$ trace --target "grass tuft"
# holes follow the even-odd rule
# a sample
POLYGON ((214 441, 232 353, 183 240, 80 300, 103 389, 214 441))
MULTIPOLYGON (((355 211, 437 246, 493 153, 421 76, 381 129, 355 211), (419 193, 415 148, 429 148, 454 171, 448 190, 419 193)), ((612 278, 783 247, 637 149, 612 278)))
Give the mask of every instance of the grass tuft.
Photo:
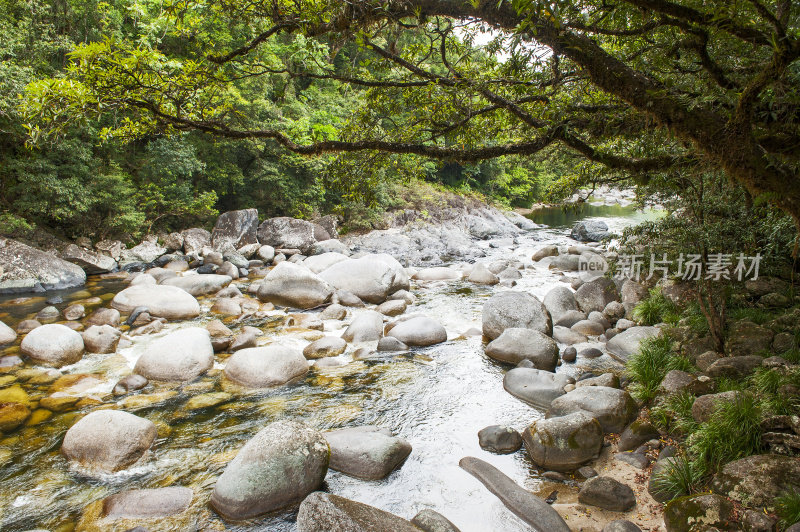
POLYGON ((667 298, 663 294, 659 288, 655 288, 650 291, 649 296, 636 305, 633 311, 633 316, 635 320, 646 325, 653 325, 663 322, 675 325, 679 319, 679 315, 677 307, 667 298))
POLYGON ((689 495, 700 492, 705 484, 707 474, 705 469, 701 463, 687 459, 686 457, 677 457, 675 460, 668 464, 657 474, 652 477, 654 491, 673 495, 673 498, 689 495))
POLYGON ((786 528, 796 523, 800 523, 800 493, 794 491, 783 494, 775 499, 775 509, 780 521, 780 526, 786 528))
POLYGON ((638 353, 631 356, 627 363, 626 372, 633 382, 629 389, 633 396, 643 402, 648 402, 656 396, 658 388, 666 373, 675 369, 690 371, 693 367, 688 359, 673 352, 671 339, 663 335, 648 339, 642 342, 638 353))
POLYGON ((688 445, 690 454, 705 464, 710 471, 716 471, 723 465, 731 461, 758 453, 761 448, 761 406, 752 394, 746 392, 738 395, 736 400, 721 404, 707 423, 701 424, 699 428, 688 437, 688 445))
POLYGON ((692 416, 691 409, 695 399, 694 395, 686 390, 678 393, 669 395, 656 407, 651 410, 651 418, 657 427, 671 434, 677 433, 684 434, 689 434, 697 430, 698 425, 694 420, 692 416))

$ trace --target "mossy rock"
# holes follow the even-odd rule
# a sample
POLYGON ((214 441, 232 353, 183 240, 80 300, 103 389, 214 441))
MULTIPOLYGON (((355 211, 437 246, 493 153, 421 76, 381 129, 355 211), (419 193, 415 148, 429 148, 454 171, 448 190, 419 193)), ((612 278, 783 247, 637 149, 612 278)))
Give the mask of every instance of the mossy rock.
POLYGON ((716 494, 705 494, 682 497, 673 500, 666 505, 664 513, 664 521, 667 532, 698 532, 714 527, 727 529, 734 513, 733 504, 726 498, 716 494))
POLYGON ((769 454, 749 456, 726 464, 715 477, 712 486, 712 492, 727 496, 748 506, 759 507, 770 507, 778 496, 786 492, 800 491, 800 457, 795 457, 769 454))

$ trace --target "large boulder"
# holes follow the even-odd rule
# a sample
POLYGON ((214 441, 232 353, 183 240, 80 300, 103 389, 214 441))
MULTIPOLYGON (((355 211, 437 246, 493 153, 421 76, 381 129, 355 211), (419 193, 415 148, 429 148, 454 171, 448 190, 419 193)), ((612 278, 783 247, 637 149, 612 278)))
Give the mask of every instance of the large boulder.
POLYGON ((590 387, 580 387, 564 395, 553 400, 546 414, 548 418, 566 415, 575 412, 586 412, 597 419, 605 432, 619 433, 638 416, 638 409, 634 400, 626 391, 614 388, 599 386, 590 387))
POLYGON ((308 371, 309 365, 302 353, 294 349, 278 346, 267 346, 241 349, 237 351, 228 359, 224 372, 226 377, 237 384, 250 388, 263 388, 281 385, 304 376, 308 371))
POLYGON ((387 336, 394 337, 408 346, 427 346, 445 342, 447 339, 447 333, 445 329, 437 320, 424 316, 414 316, 407 319, 398 320, 387 333, 387 336))
POLYGON ((632 312, 636 305, 648 295, 648 291, 646 287, 640 283, 631 279, 626 279, 621 286, 621 301, 626 311, 626 316, 631 316, 632 312))
POLYGON ((708 530, 716 528, 727 529, 731 522, 735 520, 735 512, 733 504, 725 497, 715 494, 702 494, 676 498, 668 503, 664 510, 664 522, 667 532, 689 532, 697 530, 708 530))
POLYGON ((184 382, 192 380, 209 370, 213 366, 214 358, 214 352, 209 333, 207 329, 196 327, 190 327, 173 332, 151 343, 138 360, 134 368, 134 372, 145 377, 150 380, 163 381, 179 381, 184 382))
POLYGON ((204 295, 213 294, 217 292, 231 283, 232 279, 229 275, 209 274, 196 274, 194 275, 188 275, 177 277, 172 277, 162 280, 161 284, 180 288, 195 297, 204 295))
POLYGON ((324 271, 333 265, 340 262, 350 260, 348 256, 337 252, 324 252, 326 253, 317 254, 310 256, 303 260, 303 264, 313 272, 318 274, 324 271))
POLYGON ((52 255, 8 238, 0 237, 0 294, 4 294, 33 291, 40 292, 47 290, 67 289, 84 285, 86 278, 86 274, 80 266, 71 263, 52 255))
POLYGON ((250 245, 258 243, 257 231, 258 227, 258 213, 257 209, 246 209, 226 212, 219 216, 213 229, 211 236, 211 243, 214 248, 218 250, 238 249, 244 246, 250 245))
POLYGON ((292 249, 299 249, 303 254, 308 255, 316 242, 330 239, 330 235, 321 227, 308 221, 287 217, 278 217, 265 220, 259 225, 257 233, 259 242, 263 245, 269 245, 275 248, 292 249))
POLYGON ((180 232, 183 240, 183 249, 186 254, 198 254, 202 251, 204 247, 210 246, 211 242, 211 233, 204 229, 200 228, 191 228, 180 232))
POLYGON ((350 259, 337 262, 326 269, 319 274, 322 279, 338 290, 345 290, 355 295, 364 301, 377 304, 386 300, 390 294, 402 289, 407 290, 409 286, 409 279, 401 265, 397 260, 386 254, 379 254, 375 255, 369 255, 356 259, 350 259))
POLYGON ((58 324, 47 324, 36 328, 29 332, 23 339, 20 346, 20 351, 37 363, 58 367, 74 363, 81 359, 84 349, 83 339, 79 333, 64 325, 58 324))
POLYGON ((88 414, 77 422, 67 431, 62 444, 61 451, 67 459, 90 469, 106 472, 114 472, 128 467, 137 462, 152 445, 157 434, 156 426, 148 420, 123 411, 111 410, 97 410, 88 414))
POLYGON ((735 401, 741 392, 733 390, 723 392, 703 395, 696 398, 692 404, 691 411, 693 419, 698 423, 704 423, 710 420, 715 411, 719 409, 723 404, 735 401))
POLYGON ((1 321, 0 322, 0 345, 4 345, 13 343, 17 337, 17 333, 10 327, 1 321))
POLYGON ((619 299, 619 294, 615 284, 611 279, 604 277, 600 277, 591 281, 583 283, 575 292, 574 297, 581 310, 587 313, 595 311, 602 312, 608 304, 619 299))
POLYGON ((113 271, 117 266, 116 261, 109 256, 87 250, 74 244, 69 244, 61 253, 61 257, 65 260, 81 267, 86 273, 91 274, 107 273, 113 271))
MULTIPOLYGON (((564 325, 560 321, 567 313, 574 312, 580 312, 573 293, 570 289, 565 286, 559 285, 550 290, 545 296, 542 302, 549 313, 554 324, 564 325)), ((571 326, 574 322, 567 325, 571 326)))
POLYGON ((730 498, 750 507, 769 507, 773 505, 776 498, 782 494, 793 492, 800 492, 800 457, 769 454, 767 455, 754 455, 730 462, 724 466, 715 476, 711 487, 713 492, 730 498))
POLYGON ((277 305, 306 309, 319 306, 327 302, 333 293, 331 286, 319 276, 302 266, 285 261, 280 263, 272 269, 262 281, 258 291, 258 298, 263 301, 267 301, 277 305))
POLYGON ((726 352, 733 356, 748 356, 757 355, 763 352, 770 350, 774 334, 769 328, 747 321, 739 321, 731 326, 725 345, 726 352))
POLYGON ((149 314, 156 317, 161 317, 172 320, 178 320, 194 318, 200 314, 199 303, 193 296, 182 289, 175 286, 161 285, 138 284, 127 288, 116 294, 111 303, 112 307, 124 313, 129 313, 138 307, 146 307, 149 314))
POLYGON ((526 292, 512 291, 504 291, 494 295, 484 304, 482 312, 482 322, 483 334, 492 340, 500 336, 506 328, 526 328, 536 330, 546 335, 552 335, 552 324, 550 316, 545 307, 536 297, 526 292))
POLYGON ((616 335, 606 343, 606 349, 608 353, 622 362, 626 362, 628 358, 639 350, 639 346, 642 341, 659 335, 661 330, 656 327, 644 326, 631 327, 616 335))
POLYGON ((574 225, 570 235, 573 239, 584 242, 591 241, 599 241, 610 236, 608 224, 600 220, 585 220, 578 222, 574 225))
POLYGON ((724 357, 717 360, 707 367, 705 372, 709 377, 716 378, 726 377, 727 378, 739 379, 748 376, 757 368, 762 365, 764 358, 757 355, 751 355, 747 356, 740 356, 724 357))
POLYGON ((503 386, 506 391, 517 398, 538 408, 547 409, 554 399, 565 394, 564 387, 573 381, 565 375, 531 368, 518 367, 511 370, 506 373, 503 380, 503 386))
POLYGON ((122 250, 119 261, 120 265, 125 265, 139 262, 148 264, 153 262, 161 256, 167 253, 166 247, 161 246, 153 236, 148 238, 132 248, 122 250))
POLYGON ((303 424, 292 421, 278 421, 269 424, 262 429, 241 448, 216 482, 210 501, 214 509, 226 519, 235 520, 247 519, 289 506, 303 500, 307 495, 320 487, 328 470, 330 452, 328 444, 319 432, 303 424))
POLYGON ((362 342, 379 340, 383 332, 383 317, 380 313, 370 310, 357 315, 341 336, 346 342, 362 342))
POLYGON ((421 532, 418 528, 406 520, 395 515, 365 504, 347 499, 333 494, 317 491, 307 496, 300 506, 297 516, 297 525, 299 532, 376 532, 380 531, 403 532, 421 532))
POLYGON ((531 360, 534 368, 549 371, 554 371, 558 361, 558 346, 553 339, 534 329, 514 328, 508 328, 503 331, 501 335, 487 345, 485 351, 488 356, 500 361, 516 365, 523 360, 531 360))
POLYGON ((522 436, 528 453, 535 464, 542 468, 564 472, 573 471, 599 455, 603 441, 603 431, 598 421, 585 412, 575 412, 564 416, 547 419, 542 419, 535 422, 524 431, 522 436))
POLYGON ((330 446, 330 468, 350 476, 366 480, 378 480, 387 476, 404 462, 411 452, 411 446, 406 440, 392 435, 391 431, 374 426, 361 426, 325 432, 323 435, 330 446))

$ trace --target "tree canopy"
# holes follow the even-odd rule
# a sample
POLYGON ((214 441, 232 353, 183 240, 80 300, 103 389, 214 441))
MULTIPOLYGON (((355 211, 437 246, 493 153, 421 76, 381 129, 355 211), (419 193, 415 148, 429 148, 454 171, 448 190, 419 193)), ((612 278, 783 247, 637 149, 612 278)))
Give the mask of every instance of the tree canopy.
POLYGON ((67 76, 32 82, 21 105, 34 140, 72 128, 77 117, 105 116, 102 137, 136 138, 164 131, 200 131, 227 138, 265 141, 302 155, 370 150, 458 161, 477 161, 501 156, 534 154, 558 144, 590 162, 585 174, 594 181, 667 179, 680 181, 710 171, 722 172, 747 190, 752 199, 773 203, 800 221, 799 141, 800 7, 789 0, 701 0, 476 1, 454 0, 348 1, 258 0, 244 4, 227 0, 167 0, 136 22, 149 31, 116 35, 79 45, 71 54, 67 76), (341 86, 360 90, 359 103, 347 119, 298 124, 277 105, 270 120, 263 121, 242 88, 268 77, 273 80, 334 80, 341 86), (289 43, 291 53, 275 53, 279 43, 289 43))

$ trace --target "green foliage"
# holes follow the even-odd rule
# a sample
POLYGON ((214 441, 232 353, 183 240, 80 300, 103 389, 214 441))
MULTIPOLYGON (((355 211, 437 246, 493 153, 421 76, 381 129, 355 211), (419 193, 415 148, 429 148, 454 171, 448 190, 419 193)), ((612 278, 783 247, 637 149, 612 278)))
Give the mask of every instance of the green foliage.
POLYGON ((780 526, 787 528, 796 523, 800 522, 800 492, 792 491, 783 494, 776 498, 774 504, 776 512, 780 520, 780 526))
POLYGON ((677 307, 667 298, 663 294, 660 288, 656 287, 650 291, 649 297, 637 304, 633 311, 633 316, 637 321, 646 325, 654 325, 662 322, 676 324, 679 318, 677 307))
POLYGON ((634 397, 643 402, 648 402, 656 396, 658 388, 666 373, 672 370, 691 370, 692 366, 688 359, 673 352, 671 339, 663 335, 643 341, 640 345, 639 351, 630 357, 627 363, 626 372, 633 382, 628 389, 634 397))
POLYGON ((698 430, 692 433, 687 440, 690 452, 698 460, 707 466, 709 471, 715 471, 728 462, 758 453, 761 449, 761 438, 762 430, 760 426, 762 410, 756 398, 750 393, 745 392, 737 395, 736 400, 720 403, 708 422, 701 425, 698 430))
POLYGON ((675 494, 675 497, 679 497, 693 494, 701 491, 707 477, 707 472, 700 463, 691 460, 684 456, 679 456, 669 463, 657 474, 652 477, 653 486, 656 492, 675 494))
POLYGON ((651 416, 654 422, 662 429, 669 433, 689 434, 699 427, 692 417, 691 408, 696 397, 691 393, 687 391, 683 391, 678 393, 668 395, 655 407, 651 411, 651 416))

